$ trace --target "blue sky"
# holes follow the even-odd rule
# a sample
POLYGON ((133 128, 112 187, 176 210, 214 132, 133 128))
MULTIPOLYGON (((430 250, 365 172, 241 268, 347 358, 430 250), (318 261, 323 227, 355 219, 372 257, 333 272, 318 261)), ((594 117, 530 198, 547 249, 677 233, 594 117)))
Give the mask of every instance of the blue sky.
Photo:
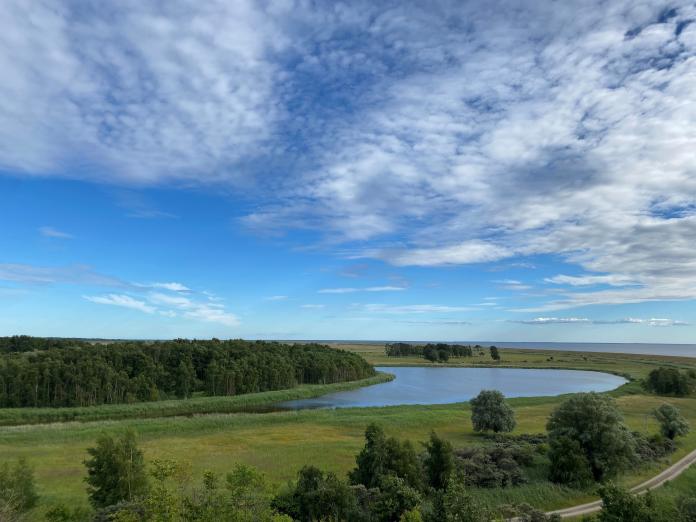
POLYGON ((178 337, 635 342, 693 342, 696 337, 696 35, 696 10, 689 2, 433 2, 252 2, 26 2, 11 0, 0 4, 0 195, 0 334, 153 338, 178 337))

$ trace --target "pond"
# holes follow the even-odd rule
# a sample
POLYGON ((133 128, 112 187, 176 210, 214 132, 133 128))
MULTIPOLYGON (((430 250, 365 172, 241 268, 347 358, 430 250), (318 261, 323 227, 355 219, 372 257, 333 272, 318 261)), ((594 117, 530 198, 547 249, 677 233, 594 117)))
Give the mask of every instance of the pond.
POLYGON ((540 369, 493 368, 378 367, 377 370, 393 374, 397 377, 392 381, 354 390, 334 393, 315 398, 283 402, 275 406, 287 409, 362 407, 418 404, 444 404, 468 401, 484 389, 498 389, 507 397, 553 396, 562 394, 593 391, 600 392, 612 390, 627 382, 624 378, 610 374, 592 371, 540 369))

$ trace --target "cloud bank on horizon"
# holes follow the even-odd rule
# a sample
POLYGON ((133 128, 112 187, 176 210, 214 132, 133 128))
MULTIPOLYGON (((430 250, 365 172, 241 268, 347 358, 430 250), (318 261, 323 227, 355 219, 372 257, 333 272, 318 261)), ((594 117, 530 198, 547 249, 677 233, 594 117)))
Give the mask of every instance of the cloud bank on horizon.
MULTIPOLYGON (((5 78, 0 84, 0 170, 14 178, 66 179, 134 191, 163 189, 219 193, 244 209, 234 222, 251 233, 316 249, 324 255, 434 273, 473 265, 491 268, 542 259, 556 260, 559 270, 533 282, 491 277, 490 288, 544 294, 533 302, 494 306, 502 314, 526 314, 527 319, 504 319, 510 324, 683 326, 689 321, 669 318, 611 319, 533 315, 585 307, 692 301, 696 298, 696 8, 692 2, 567 2, 551 5, 538 2, 364 2, 315 4, 303 1, 167 3, 126 1, 108 5, 74 1, 60 3, 11 0, 0 4, 0 62, 5 78)), ((408 297, 410 286, 394 280, 347 286, 338 280, 316 289, 303 300, 345 296, 347 314, 465 313, 479 306, 472 303, 423 304, 408 297), (377 293, 399 299, 386 303, 356 302, 377 293)), ((157 287, 84 295, 89 302, 128 308, 151 315, 160 312, 236 327, 241 319, 221 306, 176 295, 184 289, 162 283, 157 287)), ((45 259, 25 269, 3 254, 0 272, 41 279, 45 259)), ((39 228, 46 241, 77 243, 83 236, 45 222, 39 228)), ((139 200, 129 210, 144 217, 175 218, 179 211, 148 210, 139 200)), ((272 290, 258 299, 290 305, 294 296, 272 290)), ((295 309, 325 311, 325 304, 293 302, 295 309)), ((71 266, 57 270, 68 280, 76 272, 71 266)), ((446 318, 443 322, 468 325, 468 318, 446 318)))

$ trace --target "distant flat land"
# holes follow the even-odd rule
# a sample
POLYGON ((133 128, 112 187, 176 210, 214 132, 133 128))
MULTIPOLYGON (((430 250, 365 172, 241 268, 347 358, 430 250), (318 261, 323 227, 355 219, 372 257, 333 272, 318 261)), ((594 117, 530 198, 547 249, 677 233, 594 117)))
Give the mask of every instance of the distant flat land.
MULTIPOLYGON (((303 465, 308 463, 343 474, 353 467, 355 456, 363 444, 363 432, 369 422, 379 422, 388 434, 417 441, 424 441, 433 429, 459 447, 484 443, 485 439, 472 432, 468 403, 443 405, 291 411, 259 414, 241 413, 196 414, 195 407, 186 407, 186 416, 69 422, 0 427, 0 454, 4 460, 25 456, 35 468, 42 503, 39 511, 57 502, 86 503, 83 462, 87 450, 101 432, 116 434, 129 427, 136 430, 147 460, 167 458, 190 462, 194 475, 199 477, 205 469, 225 473, 238 461, 257 466, 272 483, 280 484, 292 478, 303 465)), ((696 369, 696 359, 660 356, 501 349, 502 362, 494 364, 486 350, 483 356, 451 360, 449 365, 481 367, 486 366, 583 369, 605 371, 639 380, 657 365, 696 369)), ((476 494, 494 504, 528 502, 543 509, 555 509, 593 500, 591 492, 567 489, 545 482, 543 465, 526 485, 504 489, 480 490, 476 494)), ((636 380, 612 392, 631 429, 655 433, 658 427, 649 413, 665 401, 676 405, 696 428, 696 398, 666 398, 646 394, 636 380)), ((562 401, 562 397, 510 399, 519 421, 515 433, 541 433, 552 410, 562 401)), ((427 361, 413 357, 386 358, 382 345, 348 344, 342 343, 335 346, 358 352, 374 365, 431 365, 427 361)), ((642 468, 620 480, 627 485, 638 484, 696 448, 696 433, 680 440, 677 452, 663 463, 642 468)), ((694 473, 690 470, 674 482, 693 484, 694 473)), ((244 400, 254 402, 254 395, 247 395, 244 400)))

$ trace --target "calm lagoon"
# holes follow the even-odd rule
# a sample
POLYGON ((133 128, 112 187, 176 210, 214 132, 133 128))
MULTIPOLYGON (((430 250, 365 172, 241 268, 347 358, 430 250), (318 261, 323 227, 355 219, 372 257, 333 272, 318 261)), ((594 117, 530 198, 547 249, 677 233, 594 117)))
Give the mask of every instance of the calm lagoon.
POLYGON ((334 393, 311 399, 289 401, 278 404, 277 407, 291 409, 360 407, 424 404, 444 404, 468 401, 484 389, 498 389, 507 397, 553 396, 562 394, 593 391, 600 392, 612 390, 627 382, 624 378, 610 374, 592 371, 541 369, 485 368, 378 367, 377 370, 393 374, 397 377, 392 381, 354 390, 334 393))

